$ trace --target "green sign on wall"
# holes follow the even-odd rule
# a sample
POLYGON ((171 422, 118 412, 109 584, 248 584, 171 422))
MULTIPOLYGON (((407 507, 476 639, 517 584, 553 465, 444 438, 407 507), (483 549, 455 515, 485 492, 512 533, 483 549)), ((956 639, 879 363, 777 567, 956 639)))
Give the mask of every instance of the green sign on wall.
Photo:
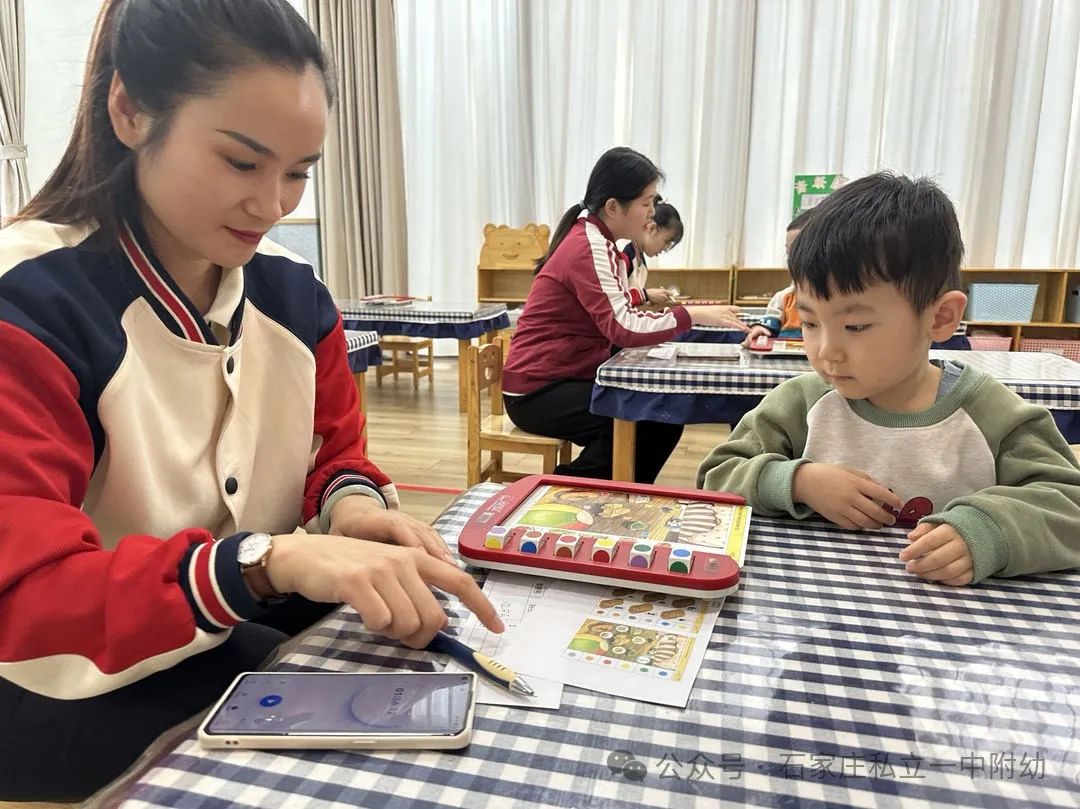
POLYGON ((795 175, 793 186, 793 217, 806 210, 812 209, 833 191, 843 186, 848 180, 841 174, 809 174, 805 175, 795 175))

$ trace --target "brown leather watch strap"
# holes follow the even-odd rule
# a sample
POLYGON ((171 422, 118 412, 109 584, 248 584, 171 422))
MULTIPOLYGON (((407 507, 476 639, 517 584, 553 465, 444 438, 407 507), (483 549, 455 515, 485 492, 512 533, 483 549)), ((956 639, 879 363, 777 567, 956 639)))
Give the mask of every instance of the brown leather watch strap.
POLYGON ((261 563, 242 568, 242 573, 249 588, 259 601, 280 601, 287 598, 287 594, 278 593, 272 586, 264 564, 261 563))

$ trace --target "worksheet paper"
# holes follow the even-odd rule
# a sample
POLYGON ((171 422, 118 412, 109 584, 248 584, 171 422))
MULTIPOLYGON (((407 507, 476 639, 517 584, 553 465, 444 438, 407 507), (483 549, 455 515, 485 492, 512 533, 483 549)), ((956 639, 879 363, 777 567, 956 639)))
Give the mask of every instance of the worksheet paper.
MULTIPOLYGON (((540 601, 549 580, 516 574, 493 572, 489 576, 482 590, 495 607, 506 628, 502 635, 491 633, 471 613, 457 636, 460 641, 475 650, 483 653, 501 663, 506 663, 502 656, 502 648, 524 618, 540 601)), ((536 693, 530 697, 497 686, 482 677, 478 677, 477 703, 482 704, 500 705, 550 709, 560 707, 563 687, 562 682, 557 679, 546 679, 527 669, 515 669, 536 693)), ((470 671, 452 659, 445 671, 470 671)), ((542 670, 535 673, 543 676, 542 670)))
MULTIPOLYGON (((498 660, 510 667, 567 684, 642 701, 684 707, 700 668, 723 601, 708 601, 635 589, 555 580, 538 584, 514 630, 502 638, 498 660)), ((491 579, 505 574, 493 573, 491 579)))

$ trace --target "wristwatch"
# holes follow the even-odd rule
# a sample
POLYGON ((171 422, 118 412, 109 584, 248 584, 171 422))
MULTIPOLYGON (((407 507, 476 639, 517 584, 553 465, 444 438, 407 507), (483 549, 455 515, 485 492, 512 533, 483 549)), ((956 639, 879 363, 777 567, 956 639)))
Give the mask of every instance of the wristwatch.
POLYGON ((259 600, 273 603, 283 601, 287 596, 276 591, 270 581, 266 568, 266 564, 273 549, 273 539, 268 533, 251 533, 240 541, 237 547, 237 560, 247 583, 259 600))

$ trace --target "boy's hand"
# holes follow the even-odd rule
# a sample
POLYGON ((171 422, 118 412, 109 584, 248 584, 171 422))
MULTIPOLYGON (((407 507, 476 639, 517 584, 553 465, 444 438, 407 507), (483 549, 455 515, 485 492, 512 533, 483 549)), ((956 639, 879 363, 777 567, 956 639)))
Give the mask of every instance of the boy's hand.
POLYGON ((807 505, 822 516, 843 528, 875 530, 895 523, 895 517, 880 504, 884 503, 899 511, 904 502, 894 493, 878 483, 865 473, 842 465, 818 463, 807 463, 798 467, 793 479, 792 490, 792 500, 807 505))
POLYGON ((973 580, 973 561, 968 547, 962 536, 950 524, 922 523, 908 533, 909 546, 900 552, 899 559, 906 563, 906 570, 924 579, 941 582, 947 585, 960 586, 970 584, 973 580))

